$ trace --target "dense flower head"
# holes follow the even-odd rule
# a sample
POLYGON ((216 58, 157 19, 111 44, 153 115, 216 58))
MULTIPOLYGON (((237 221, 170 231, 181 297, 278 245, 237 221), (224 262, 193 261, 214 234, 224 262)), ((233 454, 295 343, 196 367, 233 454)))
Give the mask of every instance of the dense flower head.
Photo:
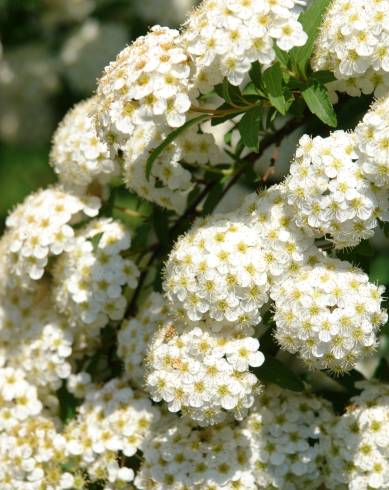
POLYGON ((389 99, 387 95, 386 97, 376 102, 355 129, 356 145, 356 150, 362 171, 366 178, 379 187, 388 190, 389 186, 389 99))
POLYGON ((239 211, 240 216, 252 227, 257 236, 261 238, 266 270, 271 284, 275 284, 287 274, 293 273, 304 264, 316 259, 317 249, 314 245, 314 239, 308 235, 295 224, 293 211, 287 203, 285 188, 283 184, 274 186, 258 194, 250 194, 245 200, 239 211))
POLYGON ((216 332, 201 328, 201 323, 196 327, 186 327, 178 322, 167 322, 155 337, 149 348, 147 363, 146 388, 150 393, 152 399, 158 402, 162 400, 168 403, 169 412, 182 412, 203 426, 215 424, 226 419, 228 413, 232 413, 240 421, 246 414, 248 408, 254 403, 254 393, 258 381, 255 375, 249 372, 249 368, 262 366, 265 357, 259 350, 259 341, 250 335, 254 333, 251 327, 233 329, 229 325, 216 332))
POLYGON ((9 367, 0 368, 0 434, 4 431, 9 431, 20 422, 26 421, 30 417, 37 416, 42 410, 42 404, 39 399, 36 387, 26 381, 25 372, 21 369, 9 367))
POLYGON ((372 353, 377 345, 376 332, 387 320, 387 314, 382 309, 382 295, 385 289, 370 283, 367 275, 349 263, 325 257, 314 266, 306 266, 293 276, 288 277, 272 290, 271 295, 275 302, 275 313, 274 317, 277 327, 275 335, 282 348, 290 352, 298 354, 311 368, 329 369, 335 372, 341 372, 349 370, 360 360, 372 353))
POLYGON ((131 242, 131 235, 122 223, 109 219, 99 219, 91 222, 85 229, 81 229, 75 239, 75 244, 71 251, 63 254, 58 261, 53 271, 55 286, 53 298, 58 309, 66 315, 71 326, 76 327, 97 330, 97 332, 111 320, 119 322, 123 317, 127 303, 124 290, 127 286, 132 289, 136 287, 139 272, 132 260, 123 257, 123 252, 127 251, 131 242))
POLYGON ((53 392, 61 387, 62 381, 70 375, 71 367, 69 361, 72 353, 73 333, 66 321, 55 312, 47 298, 49 296, 48 285, 42 285, 34 291, 25 291, 17 289, 8 292, 7 296, 1 297, 0 302, 0 365, 22 370, 27 381, 33 385, 53 392), (42 295, 46 295, 46 301, 42 299, 42 295))
POLYGON ((134 474, 133 470, 125 464, 119 465, 118 460, 119 453, 123 455, 122 460, 134 456, 141 447, 152 426, 159 418, 159 412, 157 408, 153 407, 149 399, 140 392, 135 392, 121 379, 116 378, 110 381, 101 387, 93 384, 86 386, 86 395, 85 400, 79 407, 77 417, 68 424, 64 433, 67 441, 67 449, 69 456, 75 458, 77 462, 77 466, 87 472, 90 481, 96 481, 103 480, 107 481, 107 488, 117 488, 113 485, 126 484, 133 480, 134 474))
POLYGON ((372 1, 358 0, 334 0, 325 16, 317 42, 312 65, 315 70, 327 70, 332 71, 338 80, 330 84, 333 89, 342 92, 346 92, 352 96, 358 96, 375 92, 376 97, 383 95, 389 89, 389 32, 387 27, 389 22, 388 0, 376 0, 372 1))
POLYGON ((351 399, 351 404, 343 415, 335 419, 329 429, 327 436, 322 438, 321 443, 327 462, 325 474, 325 482, 328 488, 348 488, 352 490, 360 490, 383 489, 388 488, 389 480, 389 455, 388 451, 389 443, 389 393, 388 386, 374 381, 356 383, 357 387, 362 390, 361 394, 351 399))
POLYGON ((53 144, 50 156, 50 162, 62 183, 71 189, 84 191, 92 183, 106 184, 116 176, 119 175, 120 169, 117 159, 111 158, 108 145, 97 136, 93 116, 96 105, 96 96, 79 103, 69 111, 58 127, 53 138, 53 144))
POLYGON ((115 61, 108 66, 98 85, 97 98, 98 103, 97 112, 97 127, 100 135, 115 145, 121 146, 131 138, 136 128, 150 121, 156 123, 159 128, 170 127, 178 127, 185 123, 187 113, 191 104, 189 96, 189 82, 190 68, 188 56, 181 46, 179 31, 159 26, 154 26, 147 35, 139 38, 120 53, 115 61))
POLYGON ((266 67, 270 65, 275 59, 274 41, 281 50, 287 51, 296 46, 301 46, 305 44, 307 36, 298 20, 298 14, 294 10, 295 0, 258 1, 254 0, 204 0, 198 9, 194 10, 185 25, 183 36, 183 42, 191 56, 195 67, 194 87, 203 92, 209 91, 225 77, 234 85, 239 85, 248 73, 252 63, 257 61, 266 67))
POLYGON ((182 307, 191 322, 210 318, 213 329, 223 322, 246 324, 255 324, 260 322, 260 309, 268 300, 269 285, 264 251, 261 237, 256 230, 236 214, 232 213, 227 215, 213 215, 207 219, 197 222, 189 232, 178 240, 166 264, 164 289, 169 300, 177 308, 182 307))
POLYGON ((250 465, 258 489, 283 489, 294 490, 319 488, 322 482, 322 457, 319 443, 328 423, 332 422, 333 416, 328 402, 307 394, 298 393, 282 389, 274 385, 268 385, 258 398, 251 412, 242 425, 242 433, 250 441, 251 453, 250 465))
POLYGON ((168 313, 168 308, 165 300, 161 294, 153 292, 146 298, 142 302, 142 308, 134 318, 124 320, 118 333, 118 345, 117 352, 119 357, 123 362, 125 375, 131 382, 135 386, 142 387, 145 379, 145 367, 144 363, 149 347, 150 342, 162 323, 166 320, 168 313))
POLYGON ((205 164, 213 165, 217 163, 223 163, 222 153, 217 146, 212 135, 204 132, 198 132, 198 128, 190 128, 167 146, 154 162, 149 178, 146 174, 146 168, 149 155, 156 147, 164 141, 170 131, 162 128, 152 122, 147 122, 136 128, 131 138, 123 148, 123 169, 126 186, 131 190, 135 191, 138 195, 163 207, 181 213, 185 208, 189 192, 193 187, 191 172, 203 174, 205 164), (185 162, 185 167, 181 164, 185 162))
POLYGON ((48 263, 49 257, 59 255, 66 251, 71 250, 74 244, 74 231, 71 225, 87 216, 92 217, 97 215, 100 204, 100 200, 93 196, 79 197, 65 191, 60 187, 52 187, 31 195, 8 216, 6 224, 11 233, 10 246, 8 253, 9 273, 16 276, 27 287, 34 280, 41 279, 48 263))
POLYGON ((66 453, 66 440, 60 433, 55 421, 40 414, 39 416, 30 417, 25 420, 16 422, 7 432, 0 433, 0 458, 1 462, 0 473, 0 485, 3 490, 62 490, 74 488, 75 477, 63 467, 66 453))
POLYGON ((389 217, 389 208, 386 194, 366 179, 361 169, 361 163, 356 152, 356 138, 354 134, 341 131, 336 131, 326 138, 318 136, 313 139, 306 135, 301 138, 297 149, 295 158, 290 167, 290 175, 286 181, 286 189, 288 202, 295 214, 295 222, 306 231, 312 233, 318 237, 326 236, 333 241, 337 248, 355 246, 363 239, 370 238, 374 233, 374 229, 378 223, 378 218, 386 221, 389 217))
POLYGON ((220 424, 211 428, 201 429, 195 427, 189 420, 163 416, 160 421, 159 426, 145 440, 143 454, 144 460, 135 480, 136 487, 141 490, 158 489, 202 490, 233 489, 255 490, 257 488, 253 477, 250 472, 250 460, 251 452, 248 440, 236 426, 220 424))

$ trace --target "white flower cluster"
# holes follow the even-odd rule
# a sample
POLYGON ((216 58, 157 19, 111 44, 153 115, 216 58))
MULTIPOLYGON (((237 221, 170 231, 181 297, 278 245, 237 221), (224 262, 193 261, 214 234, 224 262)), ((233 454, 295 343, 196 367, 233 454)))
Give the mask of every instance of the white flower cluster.
POLYGON ((389 187, 389 120, 388 116, 389 110, 389 97, 387 96, 383 99, 377 101, 356 128, 355 133, 357 140, 357 152, 363 174, 379 188, 383 188, 387 191, 389 187))
POLYGON ((327 437, 322 438, 321 443, 327 462, 325 476, 325 483, 329 489, 347 488, 351 490, 358 490, 385 489, 389 487, 389 455, 388 451, 389 443, 389 393, 388 386, 380 383, 370 381, 357 383, 358 388, 363 389, 362 393, 351 400, 352 404, 341 417, 335 418, 329 428, 327 437))
POLYGON ((69 456, 75 458, 77 467, 88 473, 88 481, 99 481, 104 479, 107 483, 105 489, 128 488, 128 483, 134 479, 134 471, 124 463, 125 458, 130 458, 140 449, 145 438, 148 435, 151 425, 159 419, 159 412, 141 392, 134 392, 122 379, 113 379, 100 388, 94 385, 87 385, 85 402, 79 407, 77 417, 67 425, 64 434, 67 441, 66 448, 69 456), (118 455, 123 454, 123 463, 119 465, 118 455))
POLYGON ((85 487, 76 486, 78 478, 74 476, 63 468, 64 459, 66 452, 66 441, 52 420, 42 415, 38 415, 19 422, 7 431, 0 433, 0 485, 3 490, 61 490, 85 487))
POLYGON ((252 411, 242 424, 243 435, 250 441, 251 453, 250 463, 255 481, 258 489, 280 489, 285 490, 316 489, 320 488, 323 480, 322 471, 322 452, 319 444, 329 422, 332 422, 333 415, 328 402, 303 393, 295 393, 272 385, 266 387, 264 391, 258 398, 255 406, 252 411))
POLYGON ((266 67, 272 64, 275 59, 274 41, 281 50, 288 51, 294 47, 304 45, 307 40, 307 36, 297 19, 298 15, 294 10, 296 0, 264 0, 260 2, 253 0, 204 0, 198 9, 193 12, 186 23, 183 35, 183 42, 191 56, 195 67, 194 79, 196 88, 203 92, 209 91, 225 77, 234 85, 239 85, 248 73, 252 63, 257 61, 266 67))
POLYGON ((371 183, 363 174, 356 150, 356 135, 342 131, 336 131, 326 138, 319 137, 311 138, 305 134, 301 139, 286 184, 288 202, 293 208, 296 223, 309 233, 313 233, 318 237, 327 236, 333 241, 337 248, 343 248, 357 245, 362 239, 370 238, 374 233, 374 229, 378 224, 377 219, 387 220, 389 216, 389 207, 386 193, 371 183))
POLYGON ((7 256, 10 275, 14 275, 24 286, 28 286, 32 281, 41 279, 44 273, 50 257, 59 255, 71 249, 74 243, 74 229, 70 226, 84 217, 97 215, 100 205, 100 200, 92 196, 78 197, 65 191, 59 187, 52 187, 31 195, 10 214, 6 221, 7 226, 10 234, 8 238, 10 244, 7 256))
POLYGON ((72 190, 83 192, 93 182, 104 184, 108 183, 116 176, 120 175, 120 168, 117 159, 111 159, 110 152, 107 144, 98 138, 92 117, 97 99, 93 97, 76 105, 65 117, 54 134, 53 143, 50 158, 50 162, 61 182, 72 190))
POLYGON ((376 0, 372 1, 358 0, 334 0, 325 16, 321 31, 316 42, 316 48, 313 63, 314 70, 327 70, 332 71, 338 80, 330 84, 334 90, 347 93, 352 96, 359 96, 363 93, 368 94, 373 92, 379 97, 385 94, 389 87, 389 33, 388 29, 389 17, 388 4, 387 0, 376 0))
POLYGON ((257 488, 250 470, 250 449, 249 442, 239 429, 232 425, 222 424, 206 429, 198 429, 186 420, 163 416, 158 427, 146 438, 144 445, 144 460, 135 480, 136 487, 141 490, 157 489, 162 490, 169 489, 214 490, 218 489, 229 490, 238 489, 253 490, 257 488))
POLYGON ((142 308, 139 312, 136 317, 124 320, 118 333, 118 341, 117 354, 124 364, 124 373, 134 386, 138 387, 142 387, 145 379, 145 367, 144 363, 151 340, 168 314, 168 308, 162 295, 157 293, 152 293, 142 301, 142 308))
POLYGON ((275 319, 277 326, 275 335, 282 348, 293 353, 298 353, 308 365, 322 369, 328 368, 335 372, 341 372, 351 369, 357 361, 364 358, 374 350, 376 345, 376 333, 380 326, 386 323, 388 316, 381 308, 384 287, 378 287, 370 283, 367 275, 350 264, 338 260, 324 258, 314 266, 306 266, 294 275, 288 277, 272 289, 271 295, 275 302, 275 319))
POLYGON ((259 341, 251 335, 255 332, 249 327, 233 331, 229 325, 216 333, 199 327, 188 328, 179 323, 167 321, 151 343, 147 361, 146 387, 154 401, 166 400, 170 412, 181 411, 203 426, 210 425, 223 421, 228 413, 233 413, 236 419, 241 421, 254 401, 254 389, 258 381, 255 375, 249 372, 249 367, 260 367, 264 361, 264 356, 259 350, 259 341))
POLYGON ((60 312, 65 314, 72 327, 89 328, 97 332, 111 320, 118 321, 123 318, 127 303, 124 288, 136 288, 139 272, 132 260, 123 257, 122 253, 130 247, 131 237, 124 225, 111 219, 94 220, 77 234, 73 248, 58 259, 53 272, 55 286, 53 296, 54 302, 60 312))
POLYGON ((308 236, 295 225, 285 203, 283 186, 273 188, 258 195, 249 196, 238 212, 226 215, 214 215, 202 223, 198 222, 188 233, 178 241, 170 256, 166 266, 164 287, 168 298, 177 310, 181 306, 190 320, 211 319, 214 328, 218 322, 229 322, 243 324, 257 324, 260 320, 260 310, 267 303, 270 284, 284 273, 307 260, 312 251, 313 239, 308 236))
POLYGON ((26 381, 25 374, 23 370, 10 367, 0 368, 0 434, 4 431, 10 430, 20 422, 26 421, 30 417, 38 416, 42 409, 42 404, 38 398, 37 389, 26 381))

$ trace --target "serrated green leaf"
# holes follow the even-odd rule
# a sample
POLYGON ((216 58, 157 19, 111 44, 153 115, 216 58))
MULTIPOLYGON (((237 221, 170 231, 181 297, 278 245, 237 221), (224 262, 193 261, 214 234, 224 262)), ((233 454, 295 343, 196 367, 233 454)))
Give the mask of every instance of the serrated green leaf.
POLYGON ((317 116, 320 120, 329 126, 333 127, 337 127, 337 117, 330 99, 328 93, 327 89, 322 85, 318 83, 315 83, 309 87, 302 92, 302 95, 307 105, 311 112, 317 116))
POLYGON ((293 65, 302 75, 306 74, 309 61, 312 55, 315 43, 323 17, 331 1, 332 0, 312 0, 308 9, 303 12, 299 17, 299 21, 302 25, 304 30, 308 35, 308 39, 304 46, 293 48, 289 53, 293 65))
POLYGON ((230 84, 226 78, 224 78, 223 82, 215 87, 215 92, 229 104, 232 106, 240 106, 245 104, 245 100, 241 92, 239 87, 230 84))
POLYGON ((168 145, 174 141, 177 137, 190 127, 195 125, 211 117, 207 114, 203 114, 188 121, 182 126, 171 132, 159 146, 152 151, 147 161, 146 166, 146 178, 149 180, 151 173, 152 167, 155 161, 168 145))
POLYGON ((255 107, 246 112, 240 121, 238 125, 239 132, 243 143, 246 147, 254 151, 258 151, 259 143, 259 133, 261 129, 262 125, 262 111, 260 107, 255 107))
POLYGON ((264 88, 267 96, 273 107, 275 107, 281 114, 285 115, 288 109, 288 104, 285 97, 284 93, 283 80, 283 74, 281 66, 279 62, 276 62, 262 74, 264 88))
POLYGON ((300 378, 284 364, 277 359, 273 358, 268 358, 260 368, 254 369, 254 372, 261 381, 269 383, 274 383, 286 389, 299 392, 304 390, 304 384, 300 378))

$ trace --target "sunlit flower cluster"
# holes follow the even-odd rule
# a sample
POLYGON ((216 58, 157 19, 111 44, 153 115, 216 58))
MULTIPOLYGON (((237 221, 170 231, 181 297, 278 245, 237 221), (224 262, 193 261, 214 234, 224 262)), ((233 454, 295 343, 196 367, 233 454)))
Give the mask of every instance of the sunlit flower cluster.
POLYGON ((97 329, 104 327, 110 320, 119 321, 123 318, 127 303, 124 289, 128 287, 132 289, 136 287, 139 272, 132 260, 123 257, 122 253, 130 247, 131 236, 122 223, 107 219, 100 219, 92 222, 76 236, 74 247, 68 252, 63 254, 58 261, 53 272, 55 285, 53 300, 59 311, 65 314, 70 324, 74 327, 97 329))
POLYGON ((273 289, 271 295, 275 302, 275 320, 277 327, 275 336, 282 348, 290 352, 299 354, 310 367, 327 368, 337 372, 349 370, 355 365, 356 361, 368 356, 376 348, 376 332, 387 320, 387 314, 382 309, 382 297, 385 287, 379 287, 369 282, 367 275, 347 262, 324 258, 314 266, 304 267, 296 274, 284 280, 273 289))
POLYGON ((262 366, 265 357, 259 350, 259 341, 250 335, 254 333, 252 328, 231 330, 230 326, 221 328, 219 332, 210 332, 199 327, 187 328, 176 322, 167 322, 151 342, 147 362, 146 387, 154 401, 166 400, 170 412, 182 411, 201 425, 209 425, 225 420, 227 412, 232 412, 240 421, 254 401, 254 389, 258 381, 255 375, 249 372, 249 368, 262 366))
POLYGON ((87 472, 90 481, 107 480, 107 488, 121 488, 120 484, 124 485, 133 480, 134 476, 133 470, 125 464, 119 465, 118 458, 119 453, 123 455, 123 459, 132 457, 142 446, 144 439, 148 434, 151 426, 159 417, 159 412, 141 392, 134 392, 125 381, 118 379, 113 379, 100 388, 92 384, 86 386, 86 399, 79 408, 77 416, 66 428, 65 433, 68 455, 76 459, 78 467, 87 472))
POLYGON ((308 488, 319 488, 323 480, 322 474, 323 456, 320 445, 321 436, 326 433, 327 424, 332 422, 333 416, 329 403, 316 397, 281 389, 275 385, 268 386, 258 398, 255 406, 242 425, 242 433, 250 442, 251 452, 250 465, 258 489, 286 489, 297 490, 308 488))
POLYGON ((306 231, 318 237, 326 236, 332 240, 337 248, 355 246, 363 239, 371 238, 378 223, 376 219, 388 220, 389 214, 387 195, 369 181, 363 174, 356 150, 356 138, 354 134, 341 131, 336 131, 326 138, 319 137, 311 138, 305 134, 301 139, 297 149, 295 158, 291 165, 290 176, 286 182, 287 198, 295 213, 295 222, 306 231))
POLYGON ((359 96, 363 93, 369 94, 374 92, 376 96, 383 96, 389 87, 389 39, 387 27, 389 19, 388 6, 387 0, 376 0, 367 2, 363 0, 334 0, 325 16, 320 34, 317 40, 313 66, 315 70, 331 70, 338 80, 330 84, 334 90, 347 93, 352 96, 359 96))
POLYGON ((110 152, 107 144, 98 138, 92 118, 96 103, 96 98, 91 98, 78 104, 67 114, 55 133, 50 157, 50 161, 61 182, 71 189, 84 191, 88 185, 94 183, 107 184, 121 172, 117 159, 111 159, 110 152))
POLYGON ((357 387, 363 391, 360 395, 352 398, 350 406, 342 416, 335 419, 329 427, 328 435, 322 438, 321 443, 327 462, 325 476, 325 482, 328 488, 347 488, 354 490, 384 489, 388 487, 389 477, 389 465, 388 442, 389 432, 388 428, 389 414, 389 391, 387 385, 371 382, 357 382, 357 387))
POLYGON ((389 120, 388 116, 389 108, 389 96, 376 102, 365 116, 362 122, 355 128, 356 141, 357 145, 356 149, 363 174, 379 188, 383 188, 387 191, 389 187, 389 120))
POLYGON ((197 89, 203 92, 209 91, 225 77, 234 85, 239 85, 248 73, 252 63, 257 61, 266 67, 272 64, 276 57, 274 43, 283 50, 288 51, 294 47, 304 45, 307 40, 307 36, 297 19, 298 15, 294 10, 295 0, 277 1, 265 0, 260 2, 253 0, 246 1, 238 0, 205 0, 198 9, 193 11, 185 25, 183 36, 183 41, 193 59, 197 89))

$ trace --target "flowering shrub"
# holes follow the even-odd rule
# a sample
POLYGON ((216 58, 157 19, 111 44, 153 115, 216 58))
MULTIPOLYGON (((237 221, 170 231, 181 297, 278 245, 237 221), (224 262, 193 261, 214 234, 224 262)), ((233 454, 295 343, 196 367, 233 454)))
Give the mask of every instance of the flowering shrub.
POLYGON ((71 109, 53 136, 50 163, 58 177, 58 184, 34 193, 10 212, 0 246, 0 489, 4 490, 130 490, 389 489, 388 412, 387 364, 382 360, 374 375, 360 381, 379 346, 381 328, 388 322, 383 286, 373 283, 358 262, 376 228, 386 231, 389 214, 388 34, 386 25, 389 1, 360 2, 313 0, 309 6, 298 0, 204 0, 179 31, 158 25, 124 49, 102 74, 95 95, 71 109), (367 112, 362 109, 355 127, 347 127, 341 117, 359 93, 382 95, 367 112), (282 180, 274 177, 285 139, 293 135, 297 144, 288 175, 282 180), (234 188, 245 197, 230 199, 234 188), (268 163, 263 172, 257 162, 268 163))

